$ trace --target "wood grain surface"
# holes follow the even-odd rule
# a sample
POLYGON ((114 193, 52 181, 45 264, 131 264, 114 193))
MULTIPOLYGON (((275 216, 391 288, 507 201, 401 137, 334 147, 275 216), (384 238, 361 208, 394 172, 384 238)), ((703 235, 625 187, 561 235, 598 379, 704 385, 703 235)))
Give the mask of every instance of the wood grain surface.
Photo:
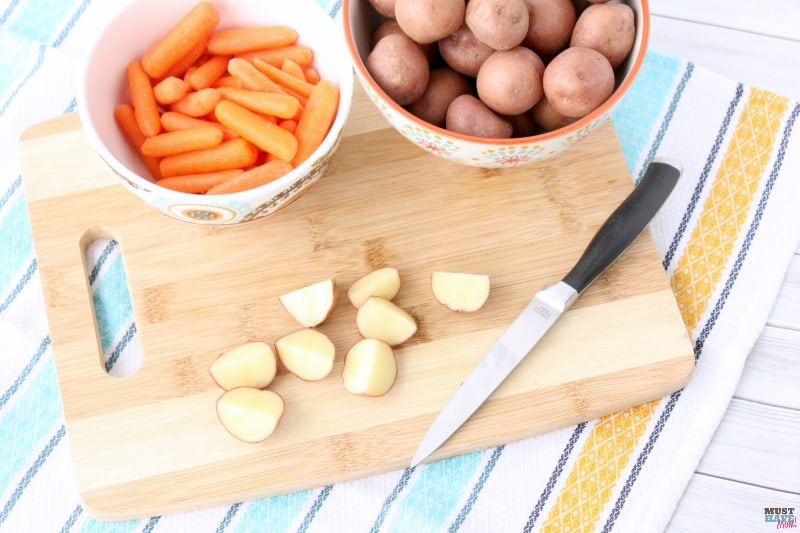
MULTIPOLYGON (((73 114, 30 128, 20 141, 23 174, 77 483, 88 511, 103 520, 151 516, 294 491, 406 467, 428 425, 473 366, 541 286, 557 281, 575 262, 596 229, 633 187, 610 122, 558 157, 523 168, 489 170, 460 166, 428 155, 393 131, 358 90, 345 136, 324 178, 289 208, 257 223, 222 229, 191 225, 162 216, 125 190, 89 147, 73 114), (277 302, 279 294, 335 275, 341 298, 330 318, 318 328, 331 337, 339 353, 332 375, 317 383, 302 382, 281 368, 271 388, 286 398, 285 418, 271 438, 260 444, 239 443, 217 422, 214 405, 220 393, 207 371, 212 360, 227 349, 252 339, 270 342, 299 327, 277 302), (403 285, 396 301, 419 321, 418 334, 396 349, 400 378, 384 398, 350 396, 341 385, 342 356, 358 339, 354 310, 343 293, 355 279, 382 265, 399 269, 403 285), (113 378, 104 370, 84 258, 86 245, 99 237, 112 237, 121 244, 142 352, 142 366, 128 378, 113 378), (434 270, 488 273, 493 290, 484 308, 473 314, 455 314, 434 301, 428 279, 434 270)), ((683 386, 694 368, 691 346, 651 237, 646 231, 588 290, 469 422, 430 459, 438 459, 522 439, 659 397, 683 386)))

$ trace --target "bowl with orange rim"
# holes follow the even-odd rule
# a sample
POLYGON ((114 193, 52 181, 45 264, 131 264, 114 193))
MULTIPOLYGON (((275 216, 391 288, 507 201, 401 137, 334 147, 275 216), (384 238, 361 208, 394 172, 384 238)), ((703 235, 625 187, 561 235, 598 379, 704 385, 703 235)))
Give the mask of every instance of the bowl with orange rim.
MULTIPOLYGON (((488 168, 512 167, 540 161, 559 153, 582 139, 604 122, 631 86, 643 63, 649 38, 650 16, 647 0, 625 0, 621 2, 595 2, 566 0, 576 25, 587 10, 594 15, 614 4, 627 4, 632 15, 633 27, 632 43, 624 59, 610 67, 613 72, 613 83, 600 103, 587 112, 569 110, 572 116, 566 117, 558 111, 556 121, 545 118, 546 112, 537 113, 536 107, 547 107, 548 93, 541 85, 551 64, 556 64, 559 54, 570 48, 592 48, 591 36, 575 42, 569 38, 559 51, 536 52, 533 37, 526 37, 511 49, 515 52, 524 47, 533 50, 541 61, 538 84, 541 95, 532 106, 521 111, 518 106, 510 113, 499 104, 496 109, 489 105, 484 106, 500 121, 508 122, 502 137, 475 134, 482 129, 457 124, 451 129, 449 120, 456 101, 471 99, 463 95, 451 100, 446 112, 435 114, 435 119, 417 111, 426 94, 410 104, 404 94, 399 97, 379 68, 385 68, 391 54, 402 55, 411 45, 392 34, 401 33, 421 48, 428 62, 429 80, 433 80, 435 71, 454 70, 468 82, 466 91, 473 100, 483 102, 480 89, 481 73, 450 60, 447 41, 458 42, 462 51, 477 42, 481 47, 490 48, 485 54, 509 55, 508 45, 496 43, 479 32, 480 21, 470 26, 470 5, 478 11, 479 2, 452 2, 451 10, 465 9, 462 26, 450 25, 448 35, 430 33, 430 23, 422 30, 413 27, 411 19, 422 18, 427 23, 438 15, 417 13, 393 12, 395 5, 414 3, 402 1, 343 0, 343 22, 348 50, 359 82, 372 102, 393 127, 408 140, 433 155, 462 164, 488 168), (387 43, 386 34, 391 35, 393 49, 376 63, 370 56, 387 43), (384 32, 386 26, 393 26, 393 30, 384 32)), ((530 33, 534 31, 534 6, 553 3, 548 1, 524 0, 530 11, 530 33)), ((487 11, 472 14, 473 20, 486 19, 487 11)), ((553 88, 552 110, 559 96, 553 88)), ((581 72, 571 72, 577 79, 581 72)), ((492 76, 485 74, 484 79, 491 80, 492 76)), ((483 58, 484 66, 491 60, 483 58)))
POLYGON ((322 177, 337 148, 352 103, 353 73, 340 26, 313 0, 173 0, 134 0, 110 19, 87 51, 79 81, 77 110, 88 141, 123 186, 153 208, 171 218, 197 224, 225 226, 262 219, 293 203, 322 177))

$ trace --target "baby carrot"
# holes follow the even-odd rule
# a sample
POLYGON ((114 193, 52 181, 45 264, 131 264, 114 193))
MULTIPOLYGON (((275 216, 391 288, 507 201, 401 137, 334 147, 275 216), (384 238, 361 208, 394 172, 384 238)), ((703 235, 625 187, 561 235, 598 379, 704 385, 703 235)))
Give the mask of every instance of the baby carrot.
POLYGON ((158 134, 160 130, 159 113, 158 107, 149 78, 143 69, 139 61, 134 60, 129 63, 126 72, 130 95, 136 118, 140 131, 147 137, 158 134))
POLYGON ((255 162, 258 156, 258 149, 251 143, 243 139, 235 139, 221 143, 216 147, 168 156, 162 159, 160 163, 161 174, 165 177, 171 177, 181 175, 212 172, 221 170, 238 169, 250 166, 255 162))
POLYGON ((313 52, 311 48, 307 46, 294 44, 289 46, 266 49, 237 54, 237 56, 246 60, 252 62, 255 57, 259 57, 260 59, 277 67, 280 67, 286 59, 291 59, 302 66, 309 66, 313 59, 313 52))
POLYGON ((209 189, 206 194, 223 194, 237 192, 254 188, 271 182, 290 172, 293 168, 289 162, 280 159, 276 159, 246 171, 209 189))
POLYGON ((220 123, 234 131, 266 152, 274 154, 287 161, 291 161, 297 151, 298 141, 295 136, 277 125, 233 102, 223 99, 215 108, 215 115, 220 123))
POLYGON ((287 119, 294 117, 300 109, 300 105, 297 99, 293 96, 282 94, 225 87, 217 89, 224 99, 234 102, 252 111, 287 119))
POLYGON ((219 55, 214 55, 204 63, 195 69, 192 73, 187 76, 187 80, 190 86, 195 90, 199 90, 212 87, 221 76, 227 73, 227 67, 229 56, 219 55))
POLYGON ((231 169, 212 172, 175 176, 158 180, 156 183, 163 187, 181 192, 192 193, 204 193, 213 187, 218 185, 243 173, 243 169, 231 169))
POLYGON ((270 79, 281 86, 305 97, 309 97, 314 86, 310 84, 303 79, 299 79, 264 61, 257 57, 253 61, 254 66, 263 73, 270 79))
POLYGON ((232 58, 228 64, 228 72, 240 80, 245 89, 282 93, 286 92, 276 83, 271 80, 252 64, 246 60, 239 58, 232 58))
POLYGON ((181 78, 170 76, 160 81, 153 87, 153 91, 156 101, 162 105, 168 105, 177 101, 184 97, 188 91, 186 83, 181 78))
POLYGON ((229 87, 240 88, 244 88, 243 84, 240 79, 232 75, 224 75, 215 82, 213 86, 214 88, 229 87))
POLYGON ((186 73, 195 65, 206 52, 206 47, 207 39, 202 40, 197 42, 193 48, 185 55, 162 76, 162 78, 173 76, 176 77, 184 78, 186 73))
POLYGON ((194 117, 198 117, 206 115, 212 112, 217 103, 222 99, 217 89, 212 88, 208 88, 197 91, 189 92, 181 99, 171 104, 170 110, 179 112, 194 117))
POLYGON ((298 122, 292 119, 288 119, 279 122, 278 125, 284 129, 294 134, 296 130, 298 122))
POLYGON ((282 71, 302 81, 306 81, 305 74, 302 66, 292 60, 287 58, 283 63, 281 67, 282 71))
POLYGON ((142 56, 142 66, 149 76, 155 79, 161 78, 167 71, 197 46, 199 42, 207 40, 219 22, 219 16, 213 5, 206 1, 202 1, 197 4, 153 46, 142 56))
POLYGON ((298 143, 298 148, 292 161, 293 165, 297 166, 310 156, 321 144, 328 132, 337 112, 339 96, 338 86, 327 80, 322 80, 312 87, 314 87, 304 111, 298 123, 295 133, 298 143))
POLYGON ((208 43, 208 50, 216 54, 231 55, 249 51, 291 45, 297 40, 298 34, 292 27, 276 25, 274 26, 248 27, 230 29, 221 31, 212 35, 208 43))
POLYGON ((184 129, 163 133, 146 139, 143 143, 141 149, 142 154, 154 157, 161 157, 213 147, 222 144, 223 136, 221 129, 210 126, 206 126, 184 129))
POLYGON ((223 141, 229 140, 238 137, 238 134, 225 127, 217 122, 202 118, 191 117, 182 113, 171 111, 166 111, 161 116, 161 120, 162 128, 167 131, 173 131, 191 128, 210 126, 219 129, 223 134, 223 141))
POLYGON ((311 67, 305 67, 304 70, 304 74, 306 81, 314 85, 320 81, 321 77, 319 73, 315 68, 311 67))
MULTIPOLYGON (((121 130, 127 139, 137 152, 141 154, 141 146, 147 138, 142 134, 137 124, 133 107, 129 104, 119 104, 115 107, 114 114, 115 120, 121 130)), ((161 177, 159 165, 159 160, 156 158, 142 155, 142 159, 146 167, 153 177, 157 179, 161 177)))

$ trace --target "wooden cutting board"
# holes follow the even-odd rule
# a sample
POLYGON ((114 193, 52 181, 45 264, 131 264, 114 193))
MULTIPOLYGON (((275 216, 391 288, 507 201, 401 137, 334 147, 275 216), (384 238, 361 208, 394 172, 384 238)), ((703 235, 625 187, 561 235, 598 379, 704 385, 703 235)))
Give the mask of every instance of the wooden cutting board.
MULTIPOLYGON (((460 166, 431 156, 399 136, 358 90, 347 131, 326 175, 310 192, 286 209, 265 220, 240 227, 217 229, 175 221, 159 214, 123 189, 88 145, 74 113, 30 128, 21 138, 21 161, 69 440, 78 486, 88 512, 102 520, 142 517, 230 503, 334 483, 406 467, 427 427, 469 371, 541 286, 557 281, 567 272, 604 219, 633 188, 613 127, 608 123, 558 157, 520 169, 490 170, 460 166), (318 328, 331 337, 339 354, 332 374, 321 382, 302 382, 281 368, 272 388, 286 399, 285 417, 276 432, 262 444, 246 444, 233 439, 216 420, 215 401, 221 393, 206 371, 212 360, 225 350, 249 340, 272 341, 298 327, 278 303, 278 294, 335 275, 342 296, 330 319, 318 328), (396 350, 400 378, 384 398, 353 397, 343 389, 340 376, 343 355, 359 337, 346 289, 357 278, 382 265, 399 268, 403 285, 396 301, 418 320, 418 334, 396 350), (113 237, 121 244, 142 352, 141 368, 128 378, 110 377, 104 370, 84 258, 86 245, 99 237, 113 237), (473 314, 452 313, 433 299, 428 279, 435 269, 489 274, 493 290, 484 308, 473 314)), ((685 385, 694 366, 692 348, 650 234, 646 232, 581 297, 482 408, 432 458, 439 459, 533 436, 663 396, 685 385)))

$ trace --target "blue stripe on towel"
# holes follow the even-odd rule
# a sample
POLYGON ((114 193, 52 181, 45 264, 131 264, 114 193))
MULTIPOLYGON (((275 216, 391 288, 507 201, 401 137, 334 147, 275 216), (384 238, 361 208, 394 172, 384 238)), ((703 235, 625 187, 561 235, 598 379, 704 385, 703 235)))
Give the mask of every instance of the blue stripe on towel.
POLYGON ((66 433, 65 427, 62 423, 58 430, 38 456, 32 465, 26 472, 0 513, 0 526, 6 520, 11 511, 23 494, 25 489, 66 433))
MULTIPOLYGON (((14 382, 0 397, 0 411, 7 404, 10 399, 16 392, 24 381, 31 373, 50 345, 50 337, 46 336, 42 341, 36 351, 21 372, 17 377, 14 382)), ((21 354, 11 354, 11 356, 18 356, 21 354)))
POLYGON ((60 533, 68 533, 76 523, 78 518, 83 512, 83 508, 79 503, 67 519, 67 520, 61 528, 60 533))
POLYGON ((614 126, 622 145, 623 153, 630 171, 633 172, 638 161, 639 161, 652 132, 652 124, 664 109, 665 103, 683 64, 681 60, 652 51, 648 51, 639 74, 626 94, 617 105, 611 115, 614 126))
POLYGON ((475 503, 486 482, 494 469, 505 447, 503 444, 494 449, 477 482, 473 487, 467 501, 460 511, 456 518, 451 524, 448 529, 449 533, 456 533, 465 520, 475 503))
POLYGON ((49 42, 56 29, 60 26, 72 5, 72 2, 54 2, 50 0, 28 0, 21 8, 7 28, 9 32, 29 40, 44 43, 49 42))
POLYGON ((475 476, 482 462, 484 452, 474 452, 468 454, 430 463, 424 465, 418 477, 403 499, 397 505, 392 521, 389 525, 389 530, 410 531, 438 530, 442 528, 462 498, 466 487, 475 476))
POLYGON ((306 514, 300 526, 297 531, 297 533, 305 533, 308 529, 316 515, 319 511, 333 489, 333 485, 327 485, 322 488, 309 510, 306 514))
POLYGON ((0 463, 0 487, 8 487, 12 480, 30 459, 30 451, 35 449, 60 421, 62 414, 54 362, 52 357, 48 357, 43 361, 40 371, 33 376, 24 389, 17 391, 16 401, 6 407, 0 415, 0 435, 15 435, 14 442, 4 442, 14 448, 11 450, 4 450, 3 459, 0 463))
POLYGON ((310 496, 313 491, 307 490, 254 501, 244 510, 236 525, 235 532, 246 533, 266 528, 271 531, 288 531, 295 518, 300 515, 310 496))
POLYGON ((226 514, 218 526, 215 532, 220 533, 225 531, 242 505, 241 503, 237 503, 231 506, 230 506, 226 514))
POLYGON ((0 262, 0 286, 5 287, 14 286, 17 282, 16 280, 27 267, 25 263, 29 262, 32 246, 30 237, 31 231, 27 210, 23 195, 17 195, 15 199, 10 201, 5 207, 5 212, 0 219, 0 241, 4 249, 3 258, 0 262))
POLYGON ((93 299, 97 320, 97 326, 103 351, 107 351, 114 341, 116 336, 126 325, 130 319, 132 311, 122 256, 116 256, 108 266, 103 277, 94 292, 93 299))
POLYGON ((0 17, 0 28, 4 25, 12 13, 19 4, 19 0, 12 0, 12 2, 8 5, 6 9, 0 17))
MULTIPOLYGON (((704 344, 716 323, 737 278, 759 226, 773 188, 781 169, 787 146, 800 111, 800 104, 796 104, 787 120, 779 147, 777 157, 769 176, 742 246, 737 256, 730 274, 707 322, 704 326, 695 343, 694 351, 696 360, 701 357, 704 344)), ((682 391, 677 391, 671 395, 667 404, 655 427, 651 433, 645 446, 636 461, 608 519, 603 529, 604 533, 611 531, 640 472, 680 397, 682 391)))

